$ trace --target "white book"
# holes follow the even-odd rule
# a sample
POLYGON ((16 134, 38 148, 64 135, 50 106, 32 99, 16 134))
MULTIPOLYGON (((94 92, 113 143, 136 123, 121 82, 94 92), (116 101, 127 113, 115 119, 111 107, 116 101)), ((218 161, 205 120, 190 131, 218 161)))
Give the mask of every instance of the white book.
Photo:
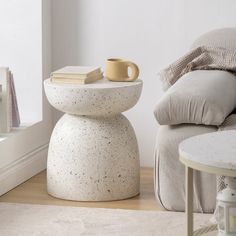
POLYGON ((65 67, 60 69, 56 71, 52 72, 51 77, 56 78, 63 78, 63 79, 67 78, 72 79, 77 78, 82 79, 86 79, 87 77, 94 76, 97 74, 101 74, 101 70, 100 67, 88 66, 67 66, 65 67))
POLYGON ((2 100, 2 85, 0 83, 0 103, 2 100))
POLYGON ((19 127, 20 125, 20 116, 18 106, 17 98, 16 94, 14 80, 13 75, 9 70, 10 87, 11 100, 12 116, 12 127, 19 127))
POLYGON ((1 93, 0 112, 0 133, 6 133, 10 132, 11 129, 12 119, 11 99, 10 86, 9 69, 6 67, 0 67, 0 75, 1 93))
POLYGON ((98 73, 95 75, 93 75, 83 79, 77 78, 70 78, 66 77, 68 78, 60 77, 62 78, 55 77, 51 77, 51 81, 57 83, 61 83, 78 84, 85 84, 92 83, 103 78, 103 73, 98 73))

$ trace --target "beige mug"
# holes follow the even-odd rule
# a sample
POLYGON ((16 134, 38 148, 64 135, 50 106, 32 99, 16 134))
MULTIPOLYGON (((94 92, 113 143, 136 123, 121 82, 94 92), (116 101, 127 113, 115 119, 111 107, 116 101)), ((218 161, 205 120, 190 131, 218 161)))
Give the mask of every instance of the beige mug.
POLYGON ((138 66, 134 63, 123 59, 111 58, 109 59, 107 59, 106 66, 106 78, 112 81, 120 81, 124 82, 129 81, 133 81, 137 79, 139 75, 139 70, 138 66), (128 70, 129 66, 131 69, 131 76, 128 75, 128 70))

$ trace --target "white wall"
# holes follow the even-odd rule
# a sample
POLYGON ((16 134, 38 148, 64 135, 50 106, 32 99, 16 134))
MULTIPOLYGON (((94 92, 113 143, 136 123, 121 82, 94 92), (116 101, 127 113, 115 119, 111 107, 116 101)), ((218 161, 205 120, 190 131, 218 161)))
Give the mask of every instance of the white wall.
POLYGON ((42 34, 41 30, 42 26, 41 7, 41 0, 23 0, 25 1, 14 0, 8 1, 4 0, 0 0, 0 57, 0 66, 8 66, 13 73, 15 81, 20 113, 22 122, 30 123, 42 120, 42 64, 41 60, 42 48, 42 34))
MULTIPOLYGON (((43 115, 42 120, 31 126, 11 133, 5 139, 0 142, 0 196, 40 172, 46 168, 48 146, 51 133, 53 126, 51 106, 48 103, 44 95, 42 100, 41 86, 44 79, 49 77, 51 70, 51 0, 36 0, 38 1, 25 0, 18 4, 18 0, 10 0, 3 3, 1 9, 7 10, 17 13, 17 18, 10 14, 13 18, 6 17, 8 24, 11 22, 12 28, 8 30, 9 37, 17 33, 14 42, 10 37, 8 41, 13 42, 12 47, 24 45, 25 48, 17 50, 22 51, 26 50, 20 61, 20 54, 17 53, 17 57, 12 57, 12 61, 16 64, 16 68, 21 68, 24 76, 27 72, 32 73, 32 77, 16 77, 22 79, 20 84, 24 90, 18 97, 25 96, 40 112, 41 116, 43 115), (41 106, 35 103, 39 99, 43 107, 43 113, 41 106), (28 42, 32 41, 28 48, 23 44, 28 42), (38 23, 33 27, 27 27, 33 23, 38 23), (13 25, 13 19, 19 21, 13 25), (29 31, 33 34, 35 29, 37 32, 32 36, 29 31), (26 14, 23 17, 19 12, 26 14), (29 84, 30 91, 26 90, 29 84), (23 35, 19 34, 19 31, 23 33, 23 35), (30 13, 26 11, 33 10, 30 13), (30 58, 26 56, 30 54, 30 58), (18 62, 22 67, 18 66, 18 62), (36 42, 40 42, 38 45, 36 42), (27 50, 30 49, 30 53, 27 50), (15 60, 18 60, 17 64, 15 60), (18 24, 19 28, 16 27, 18 24)), ((0 22, 2 27, 4 22, 0 22)), ((35 110, 29 110, 34 112, 35 110)))
POLYGON ((179 0, 175 1, 171 0, 95 0, 53 0, 53 45, 53 69, 57 69, 65 65, 100 65, 104 68, 106 58, 113 57, 127 58, 134 61, 139 65, 141 73, 140 77, 144 82, 144 87, 142 96, 138 104, 131 110, 127 114, 136 131, 140 147, 141 161, 141 166, 153 166, 153 155, 155 142, 155 138, 158 128, 153 116, 153 107, 162 94, 161 86, 158 80, 157 73, 161 68, 176 59, 186 51, 194 39, 201 34, 211 29, 228 26, 232 27, 236 26, 236 0, 179 0))

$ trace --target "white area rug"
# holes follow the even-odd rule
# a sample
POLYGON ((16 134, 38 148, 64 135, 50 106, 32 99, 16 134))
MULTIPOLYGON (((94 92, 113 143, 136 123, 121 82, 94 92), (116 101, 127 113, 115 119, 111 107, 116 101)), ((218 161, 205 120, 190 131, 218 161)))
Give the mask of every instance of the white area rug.
MULTIPOLYGON (((3 236, 81 236, 91 236, 95 235, 104 236, 185 236, 185 213, 166 212, 146 211, 123 210, 111 209, 86 208, 36 205, 14 204, 0 203, 0 235, 3 236)), ((195 226, 206 225, 211 215, 199 214, 195 214, 195 226)))

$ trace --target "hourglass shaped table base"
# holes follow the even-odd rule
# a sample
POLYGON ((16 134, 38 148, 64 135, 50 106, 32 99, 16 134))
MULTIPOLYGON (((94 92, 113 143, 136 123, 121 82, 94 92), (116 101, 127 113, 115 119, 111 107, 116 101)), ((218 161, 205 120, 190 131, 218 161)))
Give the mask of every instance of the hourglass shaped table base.
POLYGON ((49 194, 58 198, 81 201, 99 201, 118 200, 133 197, 139 193, 139 158, 138 147, 134 131, 127 118, 121 114, 109 117, 91 117, 71 115, 65 114, 58 122, 53 132, 50 143, 48 156, 47 177, 48 190, 49 194))

